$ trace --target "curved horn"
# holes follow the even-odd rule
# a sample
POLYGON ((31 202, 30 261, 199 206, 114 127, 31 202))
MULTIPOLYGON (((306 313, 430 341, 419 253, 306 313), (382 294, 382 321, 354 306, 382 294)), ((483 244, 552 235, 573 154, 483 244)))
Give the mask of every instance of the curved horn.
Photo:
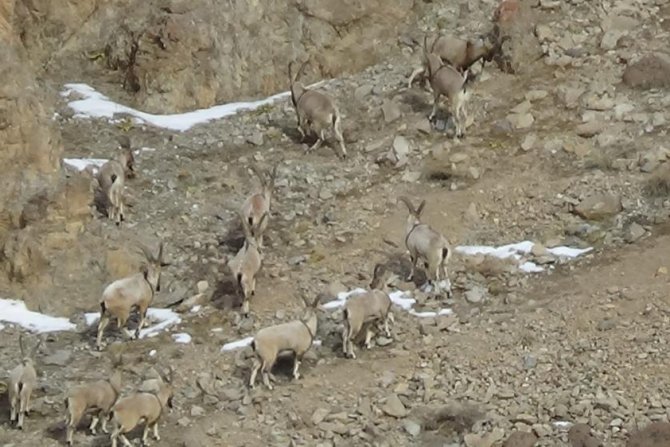
POLYGON ((142 251, 145 257, 149 262, 153 262, 154 260, 153 254, 151 252, 148 247, 147 247, 142 243, 138 242, 137 244, 138 248, 142 251))
POLYGON ((265 173, 256 165, 251 165, 251 169, 258 178, 260 180, 261 186, 265 187, 267 182, 265 177, 265 173))
POLYGON ((163 253, 164 243, 162 240, 159 244, 159 248, 158 253, 156 260, 158 263, 162 262, 163 258, 163 253))
POLYGON ((297 80, 302 77, 302 76, 304 73, 304 69, 309 62, 311 60, 308 58, 301 66, 296 75, 296 80, 297 80))
POLYGON ((398 201, 403 202, 407 207, 410 213, 415 215, 416 213, 416 211, 409 198, 405 196, 400 196, 399 198, 398 196, 398 201))
POLYGON ((22 358, 26 357, 25 356, 25 351, 23 341, 23 335, 22 332, 19 336, 19 345, 22 358))
POLYGON ((292 67, 294 62, 292 61, 290 61, 288 65, 288 72, 290 84, 291 85, 293 84, 294 80, 292 73, 292 67))
POLYGON ((31 352, 31 358, 35 358, 34 357, 42 343, 43 339, 41 338, 39 338, 37 343, 34 347, 31 352))

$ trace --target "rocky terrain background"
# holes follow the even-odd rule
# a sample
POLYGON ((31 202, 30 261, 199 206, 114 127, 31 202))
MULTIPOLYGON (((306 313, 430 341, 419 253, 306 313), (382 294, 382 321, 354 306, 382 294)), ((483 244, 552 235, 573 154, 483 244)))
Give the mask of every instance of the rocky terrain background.
MULTIPOLYGON (((133 243, 165 241, 170 262, 154 306, 161 307, 192 296, 206 285, 201 311, 184 314, 180 330, 194 336, 191 345, 175 345, 168 334, 123 345, 127 391, 134 389, 151 368, 177 367, 176 409, 162 423, 163 445, 323 445, 530 446, 595 445, 592 435, 608 446, 668 446, 668 283, 670 174, 668 136, 670 8, 662 1, 550 1, 522 2, 504 19, 515 75, 488 64, 475 86, 469 108, 472 119, 465 141, 453 142, 444 132, 446 121, 429 124, 430 94, 406 87, 406 78, 421 58, 415 43, 425 32, 440 29, 472 35, 488 31, 497 2, 302 2, 280 7, 274 2, 152 2, 11 1, 0 4, 0 127, 2 182, 0 193, 0 289, 5 297, 24 299, 30 308, 79 322, 79 333, 51 333, 38 356, 40 387, 24 432, 9 427, 6 400, 0 396, 0 445, 59 445, 63 443, 61 397, 67 386, 105 375, 109 359, 91 349, 93 334, 83 325, 83 312, 95 311, 104 284, 136 270, 141 262, 133 243), (374 262, 387 262, 404 275, 409 266, 401 245, 406 211, 394 201, 399 194, 427 198, 426 220, 447 234, 453 244, 501 244, 528 239, 538 244, 531 258, 549 267, 557 262, 541 248, 562 244, 596 248, 593 254, 541 274, 519 274, 510 264, 483 257, 456 258, 451 269, 455 315, 420 319, 398 311, 393 340, 378 338, 374 350, 360 351, 357 361, 341 358, 339 312, 320 315, 321 347, 310 352, 297 383, 280 377, 276 391, 248 390, 249 350, 220 354, 221 344, 250 335, 263 326, 300 315, 299 291, 328 296, 368 283, 374 262), (85 82, 120 102, 148 111, 170 113, 287 90, 286 61, 309 52, 317 61, 306 74, 310 81, 334 77, 324 87, 340 104, 351 159, 341 163, 327 146, 308 156, 296 140, 295 117, 288 101, 176 133, 142 125, 75 118, 60 93, 64 82, 85 82), (250 319, 240 319, 223 264, 241 243, 234 210, 257 183, 248 169, 252 162, 270 167, 281 159, 268 253, 250 319), (62 157, 111 157, 120 134, 128 134, 138 150, 139 177, 127 183, 128 224, 117 228, 92 209, 90 178, 61 166, 62 157)), ((4 328, 0 363, 8 370, 18 357, 17 328, 4 328)), ((435 310, 446 304, 417 291, 421 309, 435 310)), ((105 445, 106 438, 79 432, 78 442, 105 445)))

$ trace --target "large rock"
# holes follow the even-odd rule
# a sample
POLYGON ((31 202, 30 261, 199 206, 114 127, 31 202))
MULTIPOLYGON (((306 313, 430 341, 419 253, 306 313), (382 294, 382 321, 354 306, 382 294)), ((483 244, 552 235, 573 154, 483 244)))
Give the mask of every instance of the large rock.
POLYGON ((639 60, 628 65, 624 71, 623 76, 623 82, 630 87, 642 89, 663 88, 670 88, 670 55, 662 53, 653 53, 644 56, 639 60))
POLYGON ((582 218, 590 220, 599 220, 616 214, 622 210, 621 196, 614 194, 595 194, 588 197, 583 200, 575 207, 574 212, 582 218))
POLYGON ((232 1, 223 5, 215 0, 149 0, 141 2, 126 0, 33 0, 17 12, 28 50, 35 59, 48 64, 48 70, 66 75, 78 70, 82 80, 109 78, 105 71, 116 70, 116 83, 124 83, 127 95, 121 98, 106 86, 94 85, 106 93, 147 111, 164 113, 211 106, 216 103, 235 101, 260 95, 265 96, 288 89, 287 63, 293 58, 303 60, 312 54, 312 63, 304 78, 310 82, 359 70, 377 62, 394 48, 390 43, 405 29, 412 26, 415 2, 411 0, 349 0, 334 2, 327 0, 297 0, 289 2, 266 0, 232 1))

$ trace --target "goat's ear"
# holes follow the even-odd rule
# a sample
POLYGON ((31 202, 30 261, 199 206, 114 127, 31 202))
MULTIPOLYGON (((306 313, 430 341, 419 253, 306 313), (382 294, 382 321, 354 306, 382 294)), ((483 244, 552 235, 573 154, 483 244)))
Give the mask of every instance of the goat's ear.
POLYGON ((424 198, 418 207, 416 211, 416 216, 419 217, 420 217, 422 213, 426 203, 426 201, 424 198))

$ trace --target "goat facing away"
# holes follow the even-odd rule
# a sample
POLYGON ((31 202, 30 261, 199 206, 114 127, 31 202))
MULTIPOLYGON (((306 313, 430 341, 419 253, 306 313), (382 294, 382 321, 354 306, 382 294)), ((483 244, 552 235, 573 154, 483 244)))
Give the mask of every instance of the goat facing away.
POLYGON ((243 297, 242 310, 243 315, 247 316, 249 312, 249 302, 252 296, 255 296, 256 277, 262 266, 263 260, 263 254, 258 237, 260 232, 260 228, 266 220, 269 213, 265 212, 257 223, 252 228, 249 224, 246 218, 240 213, 241 221, 245 236, 245 240, 243 245, 234 257, 227 262, 227 266, 233 275, 237 286, 243 297))
POLYGON ((300 378, 299 369, 304 355, 311 347, 317 334, 318 320, 316 309, 319 302, 319 296, 311 303, 303 296, 306 309, 301 319, 263 328, 257 332, 251 344, 255 355, 249 382, 250 388, 254 388, 257 373, 262 370, 263 383, 269 390, 273 389, 269 378, 275 379, 271 372, 279 355, 291 352, 295 355, 293 371, 293 377, 296 381, 300 378))
POLYGON ((295 77, 292 72, 293 61, 289 63, 288 68, 292 104, 296 111, 297 117, 297 127, 303 141, 308 133, 312 132, 316 134, 318 140, 305 152, 316 151, 325 140, 325 130, 330 128, 339 143, 340 149, 338 156, 342 159, 348 157, 341 128, 341 115, 333 99, 324 93, 309 89, 297 80, 303 72, 309 60, 303 63, 295 77))
POLYGON ((409 212, 405 228, 405 245, 410 254, 411 262, 411 271, 407 281, 413 281, 418 260, 423 259, 429 281, 437 291, 440 281, 446 281, 446 295, 451 297, 451 284, 448 276, 447 265, 452 251, 447 238, 427 224, 421 221, 421 215, 427 201, 423 200, 415 209, 409 198, 404 195, 397 199, 407 206, 409 212))
POLYGON ((106 162, 100 169, 96 177, 97 183, 105 203, 108 217, 118 225, 125 219, 124 195, 125 179, 134 177, 135 173, 134 164, 135 162, 133 153, 128 143, 121 142, 121 152, 114 158, 106 162))
POLYGON ((467 114, 465 106, 470 96, 469 84, 477 77, 471 72, 466 70, 463 74, 459 73, 455 68, 447 64, 443 64, 438 55, 427 52, 426 41, 424 39, 424 56, 427 62, 429 81, 433 91, 433 107, 428 120, 432 120, 435 116, 437 112, 440 97, 444 95, 450 104, 450 109, 456 128, 453 138, 462 138, 464 135, 464 127, 467 123, 467 114))
POLYGON ((103 346, 102 339, 103 333, 112 318, 116 318, 118 328, 122 330, 128 338, 139 338, 141 328, 145 325, 147 310, 154 298, 155 293, 160 291, 161 269, 171 264, 163 262, 163 242, 160 242, 157 256, 153 255, 150 250, 140 243, 139 247, 143 253, 147 262, 138 273, 117 280, 108 285, 104 290, 100 302, 100 318, 97 330, 96 346, 100 350, 103 346), (138 309, 140 320, 133 337, 125 327, 127 321, 133 309, 138 309))
POLYGON ((31 406, 30 404, 32 393, 37 384, 37 375, 34 364, 34 358, 43 339, 39 339, 37 343, 30 353, 26 355, 23 342, 23 335, 19 335, 19 343, 21 355, 21 363, 11 370, 9 374, 8 394, 10 406, 10 422, 16 422, 17 429, 23 429, 24 425, 24 416, 30 412, 31 406))
POLYGON ((393 312, 391 312, 392 302, 388 294, 387 286, 394 276, 388 268, 381 264, 377 264, 374 269, 369 291, 351 297, 346 301, 343 313, 343 349, 345 357, 356 358, 353 340, 365 329, 365 345, 368 350, 371 346, 371 340, 374 333, 371 327, 374 323, 383 322, 385 335, 390 338, 389 322, 394 322, 393 312))
POLYGON ((277 171, 279 164, 276 164, 270 173, 252 165, 252 169, 259 179, 261 186, 260 190, 247 197, 241 207, 241 211, 242 219, 247 221, 249 227, 252 231, 252 235, 257 239, 260 247, 263 247, 263 236, 267 227, 277 171), (260 222, 267 213, 262 225, 259 225, 260 222))

